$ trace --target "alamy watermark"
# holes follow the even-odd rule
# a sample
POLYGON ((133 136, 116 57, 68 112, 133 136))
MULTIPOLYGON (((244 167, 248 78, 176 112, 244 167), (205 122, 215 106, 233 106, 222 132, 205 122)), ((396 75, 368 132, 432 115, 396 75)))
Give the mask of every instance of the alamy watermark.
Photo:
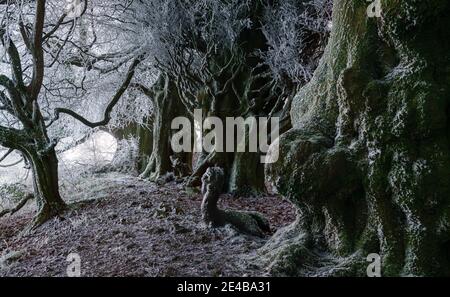
POLYGON ((67 256, 66 260, 69 264, 67 267, 66 272, 68 277, 81 277, 81 258, 79 254, 77 253, 72 253, 67 256))
POLYGON ((202 110, 195 108, 193 128, 190 119, 183 117, 177 117, 171 122, 171 130, 179 130, 173 136, 171 140, 172 149, 175 153, 188 152, 225 152, 229 153, 242 152, 248 152, 261 153, 261 163, 268 164, 277 162, 279 157, 279 147, 278 143, 280 120, 278 117, 257 117, 238 118, 227 117, 224 123, 219 117, 208 117, 203 120, 202 110), (205 136, 205 131, 208 131, 205 136))
POLYGON ((371 253, 373 254, 369 254, 366 259, 367 261, 368 262, 372 262, 368 265, 367 270, 367 276, 370 277, 381 277, 381 257, 380 255, 376 253, 371 253))
POLYGON ((369 6, 367 8, 367 15, 369 18, 373 18, 375 17, 379 18, 381 17, 382 9, 381 4, 381 0, 366 0, 367 2, 371 2, 369 6))

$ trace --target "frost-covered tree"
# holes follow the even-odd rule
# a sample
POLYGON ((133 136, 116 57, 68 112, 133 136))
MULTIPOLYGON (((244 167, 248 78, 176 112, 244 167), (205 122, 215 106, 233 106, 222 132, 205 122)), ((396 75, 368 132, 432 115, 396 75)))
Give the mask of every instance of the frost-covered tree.
MULTIPOLYGON (((214 1, 210 0, 192 1, 154 0, 130 3, 130 30, 139 32, 137 40, 146 47, 146 51, 154 60, 154 64, 169 79, 176 90, 176 94, 171 95, 172 101, 181 101, 187 114, 192 117, 194 109, 202 109, 204 116, 216 116, 224 120, 227 117, 280 116, 284 125, 289 128, 289 104, 296 83, 303 82, 309 78, 314 66, 305 63, 307 56, 306 51, 294 54, 297 49, 304 48, 308 42, 306 28, 311 32, 326 35, 328 20, 314 20, 327 14, 319 14, 320 9, 315 6, 315 10, 308 5, 298 5, 294 2, 290 2, 297 10, 286 9, 285 4, 254 0, 238 1, 214 1), (289 54, 296 55, 295 70, 286 69, 287 63, 281 62, 283 54, 287 60, 289 54), (269 14, 278 8, 278 16, 284 17, 283 23, 272 24, 273 19, 269 14), (296 17, 305 19, 303 23, 290 24, 296 17), (303 35, 290 33, 303 28, 303 35), (302 67, 308 70, 308 74, 298 71, 302 67), (286 51, 286 45, 289 41, 292 46, 286 51), (276 36, 284 39, 281 45, 276 36), (325 28, 320 29, 318 24, 322 24, 325 28)), ((223 153, 215 151, 211 153, 201 153, 189 184, 196 185, 208 166, 218 165, 225 168, 227 179, 227 190, 239 194, 255 194, 265 191, 263 169, 259 161, 260 153, 223 153)), ((157 134, 171 134, 160 130, 171 128, 167 126, 153 130, 157 134)), ((153 150, 155 159, 162 159, 157 156, 159 150, 153 150)), ((318 44, 307 46, 314 51, 318 44)), ((175 114, 165 119, 174 118, 175 114)))
MULTIPOLYGON (((76 62, 61 58, 69 46, 73 51, 83 47, 82 38, 76 36, 75 29, 81 16, 88 10, 87 1, 74 1, 78 6, 66 7, 66 2, 39 0, 35 1, 8 1, 0 3, 2 17, 0 21, 0 34, 2 54, 0 81, 0 145, 9 149, 7 154, 17 150, 30 165, 33 172, 34 194, 38 208, 38 213, 32 225, 37 226, 66 208, 59 192, 58 171, 58 160, 55 148, 62 135, 55 127, 61 114, 69 115, 90 128, 102 126, 109 123, 113 109, 131 82, 136 68, 141 61, 141 57, 133 59, 125 78, 119 87, 114 91, 111 99, 101 113, 102 119, 89 121, 70 107, 81 102, 87 102, 89 98, 84 92, 84 85, 74 83, 78 71, 68 67, 76 62), (73 96, 74 92, 83 92, 78 96, 73 96)), ((110 57, 105 53, 94 54, 86 49, 83 53, 90 54, 91 67, 99 67, 97 59, 106 60, 110 57)), ((126 65, 126 61, 116 67, 126 65)))

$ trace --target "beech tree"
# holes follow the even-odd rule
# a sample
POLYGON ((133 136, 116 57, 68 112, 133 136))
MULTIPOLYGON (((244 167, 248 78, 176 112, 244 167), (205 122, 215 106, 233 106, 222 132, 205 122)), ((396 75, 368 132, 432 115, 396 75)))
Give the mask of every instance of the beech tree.
MULTIPOLYGON (((141 27, 137 39, 140 44, 145 44, 146 51, 154 60, 154 64, 166 78, 172 81, 167 84, 160 83, 161 90, 176 108, 167 109, 161 106, 155 109, 156 119, 161 112, 167 121, 183 115, 193 119, 194 109, 202 109, 204 117, 216 116, 225 122, 225 117, 281 117, 283 130, 289 129, 290 125, 288 109, 296 86, 308 80, 314 68, 315 58, 306 59, 309 51, 319 54, 321 45, 326 39, 328 18, 322 19, 326 13, 321 14, 329 1, 291 1, 287 4, 280 1, 213 1, 209 0, 195 1, 152 0, 131 3, 128 18, 131 28, 141 27), (274 22, 271 12, 277 9, 280 20, 274 22), (290 23, 298 17, 297 12, 302 12, 303 22, 290 23), (294 59, 289 70, 285 59, 294 59), (165 86, 171 86, 170 91, 164 90, 165 86)), ((202 175, 208 167, 217 165, 225 169, 227 182, 224 189, 237 195, 251 195, 265 192, 263 165, 259 162, 261 153, 226 153, 214 151, 213 153, 200 152, 187 185, 198 186, 202 175)), ((149 166, 142 176, 152 176, 153 180, 170 170, 170 149, 157 147, 162 145, 167 147, 171 133, 169 125, 160 125, 155 122, 153 152, 149 166)), ((180 158, 187 163, 192 158, 186 154, 180 158)))
POLYGON ((450 275, 449 251, 450 247, 450 193, 449 178, 450 174, 449 127, 450 110, 449 91, 449 24, 450 3, 446 1, 382 1, 382 17, 368 18, 366 1, 335 0, 331 38, 321 62, 312 79, 295 97, 291 111, 294 128, 280 138, 281 161, 266 167, 268 175, 279 192, 293 202, 300 213, 296 223, 277 233, 263 251, 264 258, 274 275, 364 275, 367 267, 366 257, 375 252, 381 256, 383 276, 412 276, 450 275))

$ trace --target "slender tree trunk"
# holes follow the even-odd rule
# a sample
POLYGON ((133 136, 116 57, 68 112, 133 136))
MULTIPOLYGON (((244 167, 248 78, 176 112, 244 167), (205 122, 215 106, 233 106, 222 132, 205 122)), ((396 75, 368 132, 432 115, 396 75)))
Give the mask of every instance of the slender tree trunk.
POLYGON ((262 251, 264 262, 270 265, 272 273, 278 275, 366 275, 368 254, 378 253, 381 258, 381 272, 383 276, 414 275, 419 276, 450 275, 450 119, 450 17, 450 3, 446 1, 381 1, 383 10, 381 18, 368 18, 366 1, 338 0, 334 3, 332 36, 321 63, 312 80, 294 99, 291 115, 294 128, 280 138, 280 161, 266 167, 267 174, 278 191, 292 201, 298 210, 299 218, 295 224, 277 233, 262 251))
POLYGON ((139 172, 143 172, 148 165, 151 156, 153 151, 153 129, 154 129, 152 121, 147 121, 148 127, 140 126, 138 127, 137 132, 139 139, 139 155, 138 168, 139 172))
POLYGON ((160 102, 164 104, 155 109, 154 121, 153 150, 145 170, 142 174, 142 177, 148 178, 153 181, 155 181, 160 177, 172 171, 172 164, 170 158, 172 154, 170 143, 171 131, 170 127, 171 119, 174 118, 172 113, 168 107, 170 106, 170 99, 165 102, 160 102))

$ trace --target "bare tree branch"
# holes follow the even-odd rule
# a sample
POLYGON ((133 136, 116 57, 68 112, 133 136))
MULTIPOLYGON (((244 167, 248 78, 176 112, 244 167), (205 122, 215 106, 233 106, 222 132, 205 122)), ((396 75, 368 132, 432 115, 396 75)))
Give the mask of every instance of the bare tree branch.
POLYGON ((141 56, 135 59, 131 65, 129 69, 125 80, 121 86, 117 91, 108 105, 105 110, 103 120, 96 122, 92 122, 86 119, 82 116, 75 112, 69 109, 63 108, 55 108, 55 117, 49 125, 51 125, 54 121, 58 120, 61 113, 66 114, 71 116, 85 125, 91 128, 101 127, 106 125, 110 122, 111 118, 111 114, 114 108, 117 104, 125 92, 128 88, 134 76, 137 66, 141 63, 143 59, 143 54, 141 56))
POLYGON ((4 165, 0 165, 0 168, 7 168, 15 166, 19 164, 25 160, 22 157, 21 159, 17 161, 10 164, 4 165))
POLYGON ((29 85, 30 93, 30 101, 36 101, 42 86, 44 75, 44 53, 42 45, 43 37, 43 32, 45 20, 45 10, 46 0, 36 0, 36 11, 33 34, 32 54, 33 56, 33 74, 30 86, 29 85))
POLYGON ((0 159, 0 163, 4 161, 14 150, 15 149, 9 149, 6 154, 2 157, 0 159))

